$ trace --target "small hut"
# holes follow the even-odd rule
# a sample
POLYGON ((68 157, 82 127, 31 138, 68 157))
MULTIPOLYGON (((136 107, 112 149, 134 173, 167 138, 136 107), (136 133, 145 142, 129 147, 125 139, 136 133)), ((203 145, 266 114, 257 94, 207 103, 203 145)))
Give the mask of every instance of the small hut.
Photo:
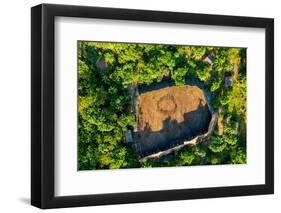
POLYGON ((233 81, 232 77, 225 77, 225 87, 227 88, 232 86, 233 85, 233 81))
POLYGON ((97 59, 96 63, 96 67, 103 71, 104 70, 108 68, 108 63, 106 62, 104 57, 102 56, 101 56, 97 59))
POLYGON ((206 64, 213 65, 213 63, 214 59, 209 55, 207 55, 203 60, 206 64))

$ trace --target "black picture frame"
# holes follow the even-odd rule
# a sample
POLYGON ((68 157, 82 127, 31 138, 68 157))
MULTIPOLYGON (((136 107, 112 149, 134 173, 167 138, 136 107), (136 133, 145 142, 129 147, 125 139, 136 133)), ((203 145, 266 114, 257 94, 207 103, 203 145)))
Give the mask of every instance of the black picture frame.
POLYGON ((50 208, 83 206, 130 203, 162 201, 204 198, 212 198, 232 196, 240 196, 266 194, 270 194, 274 193, 274 20, 269 18, 262 18, 216 15, 170 12, 138 10, 95 7, 42 4, 31 8, 31 113, 31 204, 37 207, 45 209, 50 208), (233 186, 191 189, 184 189, 157 191, 103 194, 65 196, 56 197, 54 194, 55 185, 54 154, 55 113, 54 56, 54 21, 57 16, 69 17, 92 18, 154 22, 191 24, 261 28, 265 29, 266 35, 265 62, 265 90, 266 88, 265 125, 265 184, 259 185, 233 186))

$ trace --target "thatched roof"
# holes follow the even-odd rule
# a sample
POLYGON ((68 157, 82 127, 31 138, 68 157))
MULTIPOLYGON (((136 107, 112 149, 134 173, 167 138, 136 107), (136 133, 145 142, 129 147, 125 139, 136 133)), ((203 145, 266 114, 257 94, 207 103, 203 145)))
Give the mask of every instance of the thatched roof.
POLYGON ((136 145, 136 150, 139 155, 143 156, 163 150, 176 145, 184 140, 189 140, 207 131, 211 118, 211 116, 206 99, 202 90, 195 86, 173 86, 144 93, 139 96, 138 113, 138 123, 137 132, 134 132, 133 136, 134 142, 136 145))

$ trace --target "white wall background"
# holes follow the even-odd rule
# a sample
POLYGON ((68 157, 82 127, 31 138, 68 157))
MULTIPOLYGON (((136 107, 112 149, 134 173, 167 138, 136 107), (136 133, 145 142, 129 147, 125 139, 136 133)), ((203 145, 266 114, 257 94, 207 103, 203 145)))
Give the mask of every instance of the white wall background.
MULTIPOLYGON (((1 2, 0 13, 0 36, 1 40, 0 51, 0 95, 1 99, 0 110, 0 140, 1 144, 0 153, 0 167, 1 171, 0 180, 0 212, 38 212, 41 211, 29 205, 30 189, 30 7, 43 2, 35 0, 23 1, 10 0, 1 2)), ((281 126, 280 111, 281 106, 280 85, 281 76, 279 71, 281 67, 281 63, 278 59, 281 54, 280 40, 281 36, 281 18, 279 0, 250 1, 240 0, 231 1, 219 0, 206 1, 156 0, 152 1, 138 0, 78 0, 61 0, 53 1, 45 0, 44 3, 73 4, 95 6, 116 7, 157 10, 218 14, 269 17, 275 18, 275 130, 278 134, 281 126)), ((173 211, 182 212, 186 211, 195 212, 252 212, 256 211, 265 212, 274 212, 281 207, 281 154, 281 147, 279 143, 281 136, 275 135, 275 195, 255 196, 230 198, 208 199, 154 203, 118 205, 64 209, 50 210, 52 212, 90 212, 94 211, 103 212, 147 212, 154 211, 169 212, 173 211)))

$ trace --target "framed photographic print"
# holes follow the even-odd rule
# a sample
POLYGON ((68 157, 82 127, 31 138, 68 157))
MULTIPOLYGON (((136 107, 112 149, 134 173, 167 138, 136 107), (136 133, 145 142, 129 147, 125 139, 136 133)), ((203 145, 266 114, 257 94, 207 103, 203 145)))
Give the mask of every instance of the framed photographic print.
POLYGON ((51 208, 144 202, 266 194, 274 193, 274 20, 269 18, 260 18, 138 10, 42 4, 31 8, 31 37, 32 41, 31 86, 32 91, 31 188, 31 204, 41 208, 51 208))

